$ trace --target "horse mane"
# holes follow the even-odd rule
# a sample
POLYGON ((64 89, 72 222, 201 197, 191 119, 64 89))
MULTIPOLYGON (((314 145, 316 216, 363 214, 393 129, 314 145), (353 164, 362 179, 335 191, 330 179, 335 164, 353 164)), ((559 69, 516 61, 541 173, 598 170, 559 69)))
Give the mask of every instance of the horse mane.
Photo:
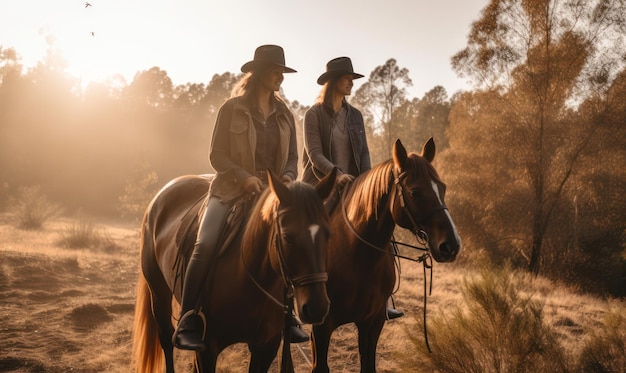
POLYGON ((356 177, 348 189, 344 197, 348 204, 346 208, 347 215, 351 221, 355 221, 359 215, 372 216, 378 211, 379 205, 385 195, 388 194, 391 187, 391 183, 393 179, 393 169, 394 165, 391 159, 389 159, 356 177))
MULTIPOLYGON (((244 235, 244 239, 263 237, 261 235, 273 232, 274 226, 271 222, 273 221, 275 212, 280 202, 275 194, 271 192, 271 188, 266 188, 259 197, 258 201, 253 208, 249 216, 244 235)), ((316 202, 317 193, 314 187, 307 183, 300 181, 294 181, 287 184, 288 189, 291 195, 290 205, 301 214, 309 214, 309 217, 324 216, 328 218, 328 214, 323 206, 320 202, 316 202)))
MULTIPOLYGON (((387 159, 357 177, 348 189, 344 198, 348 203, 346 209, 347 215, 351 221, 356 221, 357 217, 362 216, 372 216, 378 212, 381 203, 387 200, 383 198, 388 195, 391 191, 394 179, 393 171, 394 167, 394 163, 392 159, 387 159)), ((424 158, 416 153, 412 152, 408 154, 408 168, 419 175, 426 175, 438 183, 442 183, 440 178, 434 167, 424 158)))

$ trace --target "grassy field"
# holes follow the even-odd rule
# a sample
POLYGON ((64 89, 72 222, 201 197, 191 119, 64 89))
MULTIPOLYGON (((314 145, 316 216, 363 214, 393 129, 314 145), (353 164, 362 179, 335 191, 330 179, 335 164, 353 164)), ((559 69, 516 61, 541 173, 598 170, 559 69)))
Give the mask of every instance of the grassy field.
MULTIPOLYGON (((131 371, 132 327, 138 266, 138 225, 115 222, 95 222, 92 234, 98 238, 89 247, 67 248, 68 237, 77 228, 77 221, 61 217, 45 224, 42 230, 30 231, 14 228, 6 216, 0 215, 0 342, 0 372, 93 372, 126 373, 131 371)), ((543 305, 542 314, 544 325, 554 331, 568 361, 576 361, 585 343, 601 325, 608 310, 616 308, 623 314, 625 303, 584 295, 540 278, 519 275, 515 278, 523 286, 524 292, 543 305)), ((423 319, 423 270, 420 264, 402 261, 399 289, 395 296, 396 306, 406 313, 405 317, 387 323, 380 340, 378 351, 378 372, 424 372, 433 371, 426 362, 430 357, 424 353, 424 336, 419 326, 423 319)), ((428 297, 428 320, 441 318, 454 309, 464 309, 463 285, 478 275, 472 269, 453 264, 434 265, 432 295, 428 297)), ((358 355, 355 327, 347 324, 336 332, 331 343, 330 363, 332 372, 358 372, 358 355)), ((227 349, 219 358, 218 372, 247 372, 247 350, 242 344, 227 349)), ((310 349, 307 343, 291 347, 297 372, 309 372, 310 349)), ((177 355, 178 372, 191 372, 191 355, 180 351, 177 355)), ((433 349, 443 349, 442 345, 433 345, 433 349)), ((278 371, 275 363, 270 371, 278 371)))

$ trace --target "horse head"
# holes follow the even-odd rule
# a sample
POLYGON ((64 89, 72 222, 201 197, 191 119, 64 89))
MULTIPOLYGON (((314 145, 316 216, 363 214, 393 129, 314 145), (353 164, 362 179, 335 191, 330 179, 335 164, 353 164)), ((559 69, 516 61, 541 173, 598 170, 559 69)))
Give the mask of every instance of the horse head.
POLYGON ((434 259, 439 262, 453 262, 461 249, 461 241, 451 216, 445 204, 445 197, 446 185, 442 182, 432 164, 435 154, 435 144, 432 137, 423 146, 421 154, 408 153, 398 138, 393 147, 393 158, 394 190, 392 194, 391 209, 396 224, 411 231, 425 240, 434 259))
POLYGON ((316 324, 323 322, 329 310, 330 303, 326 290, 326 283, 328 276, 326 270, 326 250, 330 234, 329 216, 323 205, 323 200, 331 193, 336 177, 336 169, 328 173, 315 187, 303 182, 295 181, 286 185, 280 181, 272 171, 268 170, 269 187, 276 196, 278 201, 274 208, 275 240, 275 250, 270 251, 270 260, 274 269, 281 274, 287 286, 293 288, 297 314, 304 323, 316 324))

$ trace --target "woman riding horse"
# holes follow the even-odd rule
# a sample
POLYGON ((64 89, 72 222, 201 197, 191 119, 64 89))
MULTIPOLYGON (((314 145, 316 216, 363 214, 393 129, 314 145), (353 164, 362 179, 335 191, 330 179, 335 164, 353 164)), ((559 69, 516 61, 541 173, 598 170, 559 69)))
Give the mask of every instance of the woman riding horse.
POLYGON ((268 183, 264 176, 266 167, 277 173, 285 183, 297 178, 297 156, 294 117, 278 94, 283 78, 283 73, 291 73, 296 71, 286 66, 283 49, 274 45, 263 45, 256 49, 253 60, 244 64, 240 70, 247 74, 234 91, 235 96, 223 104, 219 111, 211 144, 210 161, 217 174, 209 193, 207 208, 201 220, 196 243, 188 265, 184 280, 180 319, 174 337, 174 344, 178 349, 200 350, 204 348, 203 338, 205 330, 205 324, 202 312, 200 295, 205 282, 212 280, 217 242, 226 215, 236 200, 246 193, 259 193, 268 183))
POLYGON ((445 204, 445 186, 432 165, 435 154, 435 142, 431 139, 424 144, 421 155, 414 153, 408 154, 399 140, 394 144, 392 158, 359 175, 343 192, 341 200, 331 214, 332 233, 328 249, 328 274, 327 290, 331 301, 330 313, 322 324, 313 326, 313 373, 329 372, 328 359, 329 344, 333 331, 341 325, 353 322, 357 325, 361 372, 372 373, 376 371, 376 351, 378 340, 386 319, 386 303, 394 288, 396 277, 394 262, 395 253, 390 244, 393 232, 397 225, 425 238, 430 256, 439 262, 453 262, 461 248, 461 242, 454 224, 445 204))

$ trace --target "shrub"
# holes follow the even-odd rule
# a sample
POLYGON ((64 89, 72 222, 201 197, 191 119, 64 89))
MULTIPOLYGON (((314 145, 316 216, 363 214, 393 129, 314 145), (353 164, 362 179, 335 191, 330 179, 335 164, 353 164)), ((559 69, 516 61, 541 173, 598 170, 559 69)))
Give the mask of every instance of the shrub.
POLYGON ((98 247, 103 238, 101 234, 96 228, 94 223, 88 220, 81 220, 72 222, 61 234, 60 245, 69 248, 89 248, 98 247))
POLYGON ((92 220, 79 213, 78 219, 74 221, 62 231, 61 236, 58 243, 60 246, 72 249, 81 249, 79 248, 98 250, 110 253, 124 249, 118 245, 107 235, 100 229, 96 225, 92 220))
POLYGON ((524 293, 520 284, 510 272, 505 269, 497 271, 483 270, 478 278, 465 280, 462 286, 463 302, 455 307, 440 314, 431 314, 428 319, 428 336, 433 353, 428 353, 421 334, 414 335, 407 331, 411 342, 416 346, 426 371, 455 372, 562 372, 567 371, 564 354, 558 342, 556 333, 547 325, 543 323, 543 305, 530 295, 524 293))
POLYGON ((36 230, 41 228, 45 222, 59 215, 62 211, 61 206, 48 200, 47 196, 42 193, 41 186, 36 186, 22 187, 18 188, 17 195, 9 200, 9 206, 8 211, 18 227, 23 229, 36 230))
POLYGON ((626 314, 623 306, 619 306, 610 310, 606 315, 602 326, 597 330, 591 332, 591 338, 585 343, 579 359, 579 371, 588 373, 601 372, 626 372, 626 314))

